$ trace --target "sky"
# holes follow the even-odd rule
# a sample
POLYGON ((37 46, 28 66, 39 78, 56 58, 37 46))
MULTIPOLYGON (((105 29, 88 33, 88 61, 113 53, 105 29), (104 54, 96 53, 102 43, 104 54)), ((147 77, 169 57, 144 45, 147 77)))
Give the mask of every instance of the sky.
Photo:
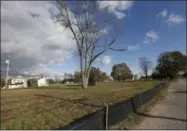
MULTIPOLYGON (((71 39, 72 35, 70 31, 65 31, 62 35, 62 27, 54 23, 52 16, 57 10, 56 6, 51 2, 47 1, 2 1, 1 4, 1 71, 4 76, 6 68, 5 60, 9 55, 11 58, 11 67, 10 74, 13 75, 19 72, 31 74, 44 74, 44 76, 63 76, 64 73, 72 73, 77 70, 79 70, 79 61, 78 56, 74 53, 76 49, 75 42, 71 39)), ((186 54, 186 1, 148 1, 103 1, 98 7, 101 11, 104 7, 108 7, 108 14, 115 19, 120 21, 120 32, 115 43, 114 44, 115 48, 126 48, 128 51, 118 52, 107 51, 107 52, 97 59, 93 66, 98 67, 103 71, 107 72, 110 75, 113 65, 124 62, 128 65, 134 74, 139 74, 141 71, 138 61, 140 57, 147 57, 153 64, 153 68, 156 64, 156 60, 161 52, 177 50, 185 54, 186 54)))

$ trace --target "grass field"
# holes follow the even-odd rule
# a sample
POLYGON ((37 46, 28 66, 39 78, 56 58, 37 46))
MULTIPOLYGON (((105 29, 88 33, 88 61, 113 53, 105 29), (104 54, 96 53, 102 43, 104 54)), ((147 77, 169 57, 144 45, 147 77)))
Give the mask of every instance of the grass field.
POLYGON ((19 89, 1 90, 1 129, 54 129, 65 126, 74 120, 83 116, 90 113, 94 112, 104 106, 104 103, 111 104, 120 101, 124 100, 138 93, 142 92, 151 88, 159 82, 157 81, 139 81, 135 82, 119 82, 101 83, 95 86, 91 86, 87 89, 83 90, 80 86, 66 86, 64 85, 60 87, 33 88, 27 89, 19 89))

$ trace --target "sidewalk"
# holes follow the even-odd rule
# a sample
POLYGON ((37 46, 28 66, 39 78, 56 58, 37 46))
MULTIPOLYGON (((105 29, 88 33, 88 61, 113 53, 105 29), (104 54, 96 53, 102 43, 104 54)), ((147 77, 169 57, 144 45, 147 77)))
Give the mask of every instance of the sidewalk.
POLYGON ((184 79, 179 79, 178 81, 174 82, 171 83, 171 85, 168 90, 168 94, 165 99, 156 104, 150 111, 151 112, 139 114, 140 116, 145 117, 141 123, 134 128, 136 129, 187 129, 187 124, 186 105, 186 93, 187 95, 186 88, 186 80, 184 79))

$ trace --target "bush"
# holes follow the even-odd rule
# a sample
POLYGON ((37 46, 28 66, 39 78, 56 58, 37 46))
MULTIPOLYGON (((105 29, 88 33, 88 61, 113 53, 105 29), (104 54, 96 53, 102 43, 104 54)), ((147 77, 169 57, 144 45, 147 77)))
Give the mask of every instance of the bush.
POLYGON ((64 84, 67 82, 73 82, 73 79, 65 79, 61 82, 64 84))
POLYGON ((88 85, 96 85, 96 80, 95 76, 90 76, 88 81, 88 85))
POLYGON ((151 75, 152 79, 164 79, 166 77, 164 75, 158 72, 153 72, 151 75))
POLYGON ((178 77, 177 73, 173 72, 170 72, 166 74, 157 72, 153 72, 151 76, 153 80, 154 79, 172 79, 170 80, 177 78, 178 77))
POLYGON ((49 79, 47 80, 49 84, 54 84, 56 82, 52 79, 49 79))
POLYGON ((37 87, 38 86, 37 79, 33 78, 31 79, 30 79, 27 81, 28 83, 27 82, 28 86, 29 87, 37 87), (28 82, 28 81, 29 81, 30 82, 28 82))
POLYGON ((32 84, 31 80, 27 80, 27 84, 29 88, 30 86, 31 88, 32 84))

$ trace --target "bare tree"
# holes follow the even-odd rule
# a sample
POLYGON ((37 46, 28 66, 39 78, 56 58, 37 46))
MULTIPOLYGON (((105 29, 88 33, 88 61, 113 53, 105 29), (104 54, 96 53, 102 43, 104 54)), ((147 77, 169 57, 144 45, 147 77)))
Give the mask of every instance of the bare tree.
POLYGON ((67 30, 71 32, 73 36, 73 40, 75 41, 77 48, 77 52, 80 59, 80 66, 82 87, 87 88, 90 71, 92 65, 95 60, 104 53, 109 50, 116 51, 124 51, 127 49, 114 49, 112 46, 116 40, 117 37, 119 32, 119 27, 117 23, 116 24, 114 19, 109 19, 110 17, 107 13, 107 9, 103 10, 98 9, 98 4, 101 4, 97 1, 72 1, 74 2, 57 1, 58 5, 57 5, 60 12, 57 16, 54 22, 58 22, 62 27, 65 27, 63 33, 66 29, 67 30), (110 27, 109 31, 108 27, 110 27))
POLYGON ((148 76, 148 72, 152 67, 152 62, 148 60, 149 59, 145 57, 141 57, 139 60, 140 68, 142 69, 143 73, 145 75, 146 81, 148 76))

